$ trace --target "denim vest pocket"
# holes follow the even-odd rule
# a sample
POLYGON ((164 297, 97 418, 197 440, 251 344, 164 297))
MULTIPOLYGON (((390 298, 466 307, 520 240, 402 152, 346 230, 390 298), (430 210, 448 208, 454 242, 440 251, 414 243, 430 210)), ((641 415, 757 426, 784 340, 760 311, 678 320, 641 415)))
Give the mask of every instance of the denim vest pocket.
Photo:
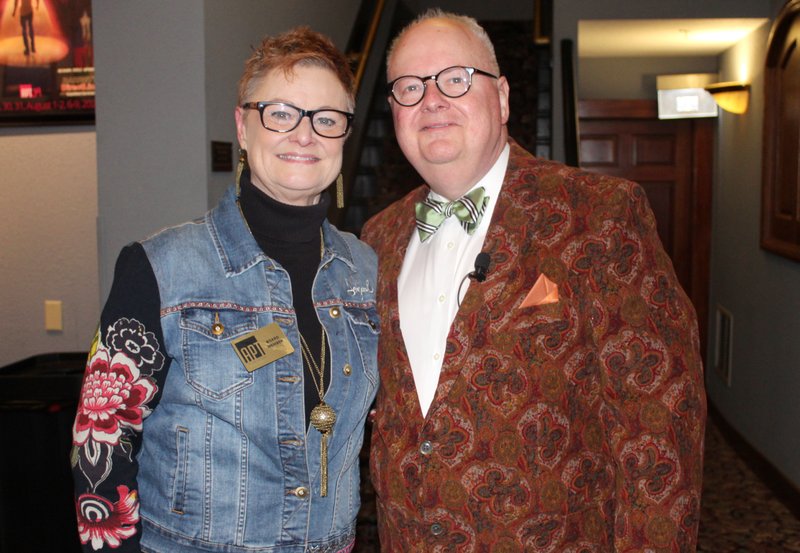
POLYGON ((348 323, 355 338, 365 372, 372 383, 376 384, 374 376, 377 372, 377 341, 380 334, 380 322, 375 305, 365 307, 359 307, 347 306, 345 309, 348 323))
POLYGON ((360 307, 346 306, 345 311, 353 329, 357 337, 361 338, 363 333, 363 337, 377 337, 380 333, 380 323, 377 310, 373 304, 367 307, 360 307))
POLYGON ((231 342, 236 339, 259 328, 257 314, 231 310, 220 310, 192 308, 181 311, 180 321, 184 359, 184 369, 188 384, 198 392, 215 400, 223 399, 238 391, 251 385, 253 381, 253 375, 247 371, 236 354, 231 342), (213 327, 218 322, 222 325, 221 332, 214 333, 213 327))
POLYGON ((187 470, 188 440, 189 429, 178 425, 176 428, 176 438, 175 442, 176 454, 176 461, 174 471, 172 501, 172 511, 177 514, 184 514, 186 487, 188 472, 187 470))

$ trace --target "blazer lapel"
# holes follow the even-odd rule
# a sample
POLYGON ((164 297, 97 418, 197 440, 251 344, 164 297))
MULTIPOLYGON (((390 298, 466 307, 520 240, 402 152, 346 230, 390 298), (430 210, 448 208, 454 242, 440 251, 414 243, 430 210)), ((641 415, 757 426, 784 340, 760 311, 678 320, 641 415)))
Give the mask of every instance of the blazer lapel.
POLYGON ((453 391, 454 385, 462 379, 468 379, 471 372, 478 368, 480 359, 470 359, 471 349, 484 350, 491 321, 500 316, 492 313, 513 309, 524 300, 525 294, 533 284, 532 276, 537 272, 529 266, 538 264, 539 257, 536 238, 528 238, 534 232, 529 226, 532 206, 530 197, 525 198, 524 190, 531 191, 534 185, 530 183, 520 183, 516 178, 519 162, 531 156, 512 141, 509 163, 500 196, 494 210, 482 251, 490 253, 491 259, 490 268, 485 282, 471 284, 456 315, 447 339, 446 353, 436 394, 427 418, 453 391))
POLYGON ((384 369, 393 371, 392 375, 383 382, 389 395, 389 401, 394 402, 399 415, 408 423, 422 424, 421 409, 408 356, 400 328, 398 289, 397 282, 412 233, 416 229, 414 210, 414 204, 424 198, 428 191, 427 186, 422 186, 399 205, 397 215, 391 228, 385 229, 382 233, 383 242, 387 245, 382 247, 383 254, 379 261, 379 279, 380 293, 378 297, 385 299, 381 309, 383 332, 381 338, 383 344, 380 349, 381 353, 386 359, 381 360, 384 369))

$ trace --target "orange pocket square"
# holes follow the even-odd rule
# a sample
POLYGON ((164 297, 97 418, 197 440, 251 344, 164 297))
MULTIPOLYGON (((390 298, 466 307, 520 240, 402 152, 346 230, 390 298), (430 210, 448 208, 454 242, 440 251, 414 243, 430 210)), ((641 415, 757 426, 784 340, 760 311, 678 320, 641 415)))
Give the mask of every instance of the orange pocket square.
POLYGON ((546 277, 544 274, 540 274, 533 286, 528 293, 521 305, 522 308, 543 305, 558 302, 559 297, 557 285, 546 277))

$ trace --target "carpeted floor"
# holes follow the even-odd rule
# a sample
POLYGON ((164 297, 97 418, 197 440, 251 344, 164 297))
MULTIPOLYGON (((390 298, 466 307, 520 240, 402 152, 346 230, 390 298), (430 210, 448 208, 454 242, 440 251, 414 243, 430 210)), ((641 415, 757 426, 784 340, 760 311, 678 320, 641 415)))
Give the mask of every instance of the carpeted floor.
MULTIPOLYGON (((708 418, 702 506, 697 552, 702 553, 800 553, 800 500, 797 492, 775 478, 768 467, 728 428, 716 413, 708 418)), ((380 553, 375 525, 374 498, 372 488, 367 479, 362 490, 362 510, 359 517, 358 537, 354 553, 380 553)), ((366 448, 362 455, 362 469, 366 475, 366 448)))
POLYGON ((730 431, 718 415, 711 415, 708 422, 706 436, 706 452, 704 466, 704 479, 698 551, 702 553, 781 553, 800 552, 800 509, 797 492, 775 478, 770 468, 730 431))

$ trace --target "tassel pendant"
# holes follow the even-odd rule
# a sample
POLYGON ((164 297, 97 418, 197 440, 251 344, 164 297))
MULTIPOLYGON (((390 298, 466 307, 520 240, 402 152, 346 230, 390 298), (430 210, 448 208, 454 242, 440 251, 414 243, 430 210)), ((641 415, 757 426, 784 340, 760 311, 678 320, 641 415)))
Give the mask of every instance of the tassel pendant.
POLYGON ((320 466, 321 474, 320 497, 327 497, 327 487, 328 479, 327 446, 328 432, 326 432, 321 434, 321 461, 320 466))
POLYGON ((320 493, 321 497, 327 497, 328 471, 328 437, 333 427, 336 420, 336 414, 334 410, 323 401, 312 410, 310 419, 312 426, 321 433, 321 445, 320 449, 321 459, 320 463, 321 479, 321 486, 320 493))

